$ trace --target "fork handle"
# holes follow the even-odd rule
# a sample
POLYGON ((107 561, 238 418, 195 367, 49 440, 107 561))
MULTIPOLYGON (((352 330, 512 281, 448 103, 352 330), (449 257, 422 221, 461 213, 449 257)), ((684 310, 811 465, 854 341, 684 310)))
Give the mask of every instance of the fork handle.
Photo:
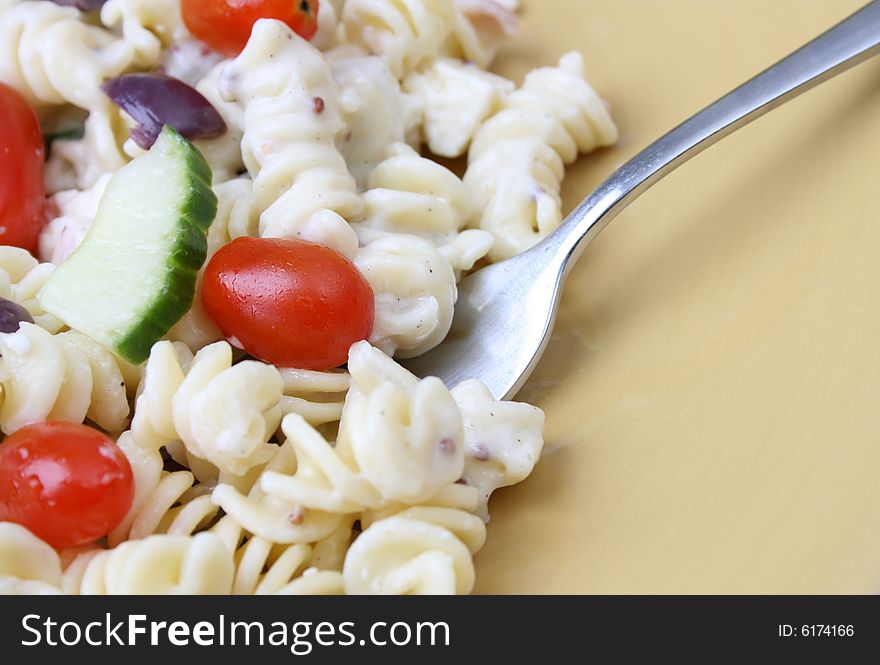
POLYGON ((845 20, 690 118, 649 146, 621 167, 578 206, 557 230, 531 251, 545 256, 549 260, 564 262, 563 275, 567 273, 589 244, 608 223, 633 200, 674 169, 732 132, 796 96, 880 52, 880 0, 874 0, 845 20))

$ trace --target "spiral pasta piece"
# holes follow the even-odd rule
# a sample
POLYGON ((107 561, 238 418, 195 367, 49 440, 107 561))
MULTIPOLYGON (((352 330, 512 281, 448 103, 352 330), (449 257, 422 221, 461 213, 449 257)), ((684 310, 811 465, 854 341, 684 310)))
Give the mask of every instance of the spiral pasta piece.
POLYGON ((332 65, 333 76, 342 90, 340 98, 340 111, 346 130, 338 139, 339 148, 360 189, 365 189, 371 171, 386 157, 387 151, 396 143, 407 142, 417 147, 419 140, 419 126, 422 114, 421 101, 414 96, 403 93, 400 84, 383 59, 375 56, 363 56, 338 58, 332 65))
MULTIPOLYGON (((368 509, 376 509, 395 503, 411 504, 426 500, 461 476, 464 462, 461 417, 451 396, 439 380, 432 378, 420 381, 366 342, 352 346, 349 359, 352 382, 343 411, 338 440, 333 446, 298 415, 287 415, 281 424, 294 462, 288 470, 268 467, 260 477, 259 490, 285 507, 280 517, 293 515, 300 522, 330 514, 352 514, 368 509)), ((219 487, 214 498, 223 500, 229 493, 219 487)))
POLYGON ((362 533, 351 547, 344 563, 343 575, 346 593, 440 594, 467 593, 472 589, 474 578, 472 556, 483 547, 486 537, 485 522, 473 513, 479 507, 479 494, 476 488, 458 483, 446 486, 428 500, 418 505, 390 504, 380 509, 367 511, 361 515, 362 533), (389 560, 385 558, 389 552, 394 552, 389 560))
POLYGON ((406 234, 419 236, 431 242, 456 271, 470 270, 476 262, 488 253, 494 240, 489 232, 472 229, 461 231, 473 216, 472 206, 463 183, 456 175, 442 165, 421 156, 407 144, 395 144, 384 159, 370 174, 368 191, 363 194, 366 213, 364 221, 354 226, 363 245, 390 235, 406 234))
POLYGON ((258 536, 250 536, 228 515, 212 529, 234 553, 236 569, 232 593, 238 595, 336 595, 344 593, 341 570, 352 536, 353 517, 344 518, 327 537, 312 544, 279 544, 258 536))
POLYGON ((475 574, 471 553, 466 545, 450 530, 422 518, 431 516, 422 513, 414 517, 394 516, 375 522, 356 539, 347 553, 343 573, 346 594, 394 594, 399 595, 422 594, 436 595, 445 594, 467 594, 473 589, 475 574))
POLYGON ((408 72, 432 57, 441 49, 452 33, 455 21, 455 8, 453 0, 346 0, 342 15, 347 40, 385 59, 394 75, 401 78, 408 72))
POLYGON ((69 103, 89 111, 103 103, 103 93, 99 87, 102 82, 123 72, 132 64, 134 54, 130 45, 103 29, 80 21, 81 12, 73 8, 46 1, 27 1, 9 4, 4 10, 0 30, 0 81, 16 88, 33 107, 69 103))
POLYGON ((460 412, 451 395, 439 379, 432 377, 420 380, 382 353, 365 342, 361 342, 350 348, 348 368, 352 376, 352 386, 346 399, 337 445, 342 450, 350 449, 363 477, 375 487, 386 501, 418 503, 431 497, 444 487, 460 478, 463 468, 463 434, 460 412))
POLYGON ((0 297, 13 301, 25 308, 31 315, 35 323, 52 333, 58 332, 64 325, 60 320, 45 311, 36 296, 39 291, 54 271, 55 266, 50 263, 40 263, 26 250, 10 246, 0 246, 0 297))
POLYGON ((321 4, 317 19, 317 30, 310 42, 321 51, 327 51, 336 46, 339 40, 339 16, 342 4, 341 2, 333 2, 326 0, 321 4))
POLYGON ((411 504, 427 500, 461 477, 464 466, 464 445, 461 415, 449 392, 438 379, 419 380, 366 342, 352 346, 348 364, 352 380, 341 419, 339 437, 334 447, 300 416, 292 413, 284 418, 281 428, 288 439, 262 473, 258 483, 247 496, 223 483, 214 490, 213 498, 234 522, 248 531, 273 542, 305 544, 329 536, 346 516, 396 503, 411 504))
MULTIPOLYGON (((295 472, 301 477, 323 471, 322 467, 310 466, 308 457, 295 453, 293 440, 289 437, 265 468, 258 482, 246 495, 230 484, 220 483, 213 492, 212 500, 225 511, 227 517, 214 528, 223 536, 225 543, 238 543, 241 529, 273 543, 296 544, 307 544, 326 538, 336 531, 347 517, 335 508, 349 506, 349 499, 334 496, 329 510, 313 508, 307 509, 303 502, 288 499, 267 491, 264 485, 267 477, 292 478, 295 472)), ((326 444, 322 437, 305 423, 301 417, 294 414, 285 417, 282 426, 288 436, 301 438, 300 433, 291 428, 291 423, 298 424, 326 444)), ((334 469, 337 474, 344 475, 345 469, 340 470, 338 462, 334 469)), ((328 445, 331 454, 333 449, 328 445)))
POLYGON ((452 47, 450 53, 484 68, 488 68, 504 40, 516 34, 518 30, 518 21, 514 12, 496 0, 455 0, 455 8, 452 47))
POLYGON ((464 155, 477 131, 484 121, 499 110, 504 99, 515 87, 511 81, 483 70, 472 63, 444 57, 433 59, 407 75, 402 84, 404 91, 416 99, 422 112, 422 127, 424 139, 433 154, 451 158, 464 155))
POLYGON ((233 558, 221 540, 211 533, 201 533, 194 536, 154 535, 141 540, 127 541, 110 550, 95 550, 78 555, 63 573, 62 588, 66 593, 88 595, 131 595, 186 594, 207 595, 230 594, 234 572, 233 558))
POLYGON ((52 594, 60 593, 62 574, 61 561, 55 550, 21 525, 0 521, 0 595, 19 595, 52 594))
POLYGON ((462 481, 479 491, 479 501, 476 511, 488 522, 488 499, 496 489, 518 483, 530 475, 539 459, 543 448, 544 412, 530 404, 495 400, 486 386, 474 379, 458 384, 451 392, 463 416, 465 455, 465 466, 462 481))
POLYGON ((162 50, 173 42, 184 38, 188 33, 182 19, 179 0, 108 0, 101 9, 100 18, 105 27, 121 31, 122 37, 133 51, 135 64, 140 67, 154 67, 159 61, 162 50))
POLYGON ((185 367, 187 351, 166 341, 155 344, 146 365, 143 391, 138 398, 132 432, 136 443, 144 447, 157 449, 175 440, 181 440, 188 452, 215 465, 221 472, 241 477, 254 467, 269 461, 275 448, 267 443, 278 425, 283 382, 276 368, 260 362, 248 360, 232 365, 232 348, 224 341, 202 348, 185 367))
POLYGON ((50 419, 81 423, 87 417, 107 431, 119 432, 125 427, 129 413, 129 407, 121 360, 88 338, 74 331, 53 335, 35 324, 22 323, 17 333, 0 333, 0 384, 2 388, 2 403, 0 407, 0 427, 7 435, 26 425, 50 419))
POLYGON ((353 530, 355 519, 355 515, 349 515, 341 521, 338 527, 326 537, 314 543, 309 561, 309 567, 316 570, 341 572, 344 564, 344 559, 351 544, 354 536, 353 530))
POLYGON ((516 33, 518 25, 516 14, 493 0, 348 0, 343 8, 343 23, 347 41, 384 58, 395 75, 400 78, 438 55, 445 55, 468 60, 485 69, 489 66, 503 40, 516 33))
POLYGON ((295 473, 285 473, 274 468, 268 468, 260 479, 260 488, 268 495, 286 502, 291 506, 290 512, 298 517, 305 515, 309 517, 316 513, 355 513, 367 507, 376 507, 382 505, 382 495, 361 474, 352 455, 346 448, 332 445, 298 415, 288 415, 281 424, 296 461, 295 473))
POLYGON ((460 179, 446 167, 420 155, 408 145, 397 143, 387 152, 386 157, 371 173, 368 183, 369 189, 364 195, 367 212, 366 219, 357 226, 358 230, 371 229, 388 233, 416 235, 442 243, 450 234, 457 233, 470 219, 472 211, 468 195, 460 179))
POLYGON ((313 427, 339 421, 342 415, 345 396, 350 386, 351 377, 347 372, 337 371, 323 372, 290 368, 280 368, 280 372, 284 383, 283 395, 281 399, 281 410, 283 415, 294 413, 300 415, 313 427))
POLYGON ((123 520, 107 537, 111 547, 125 540, 136 540, 158 533, 178 535, 191 535, 204 526, 216 515, 217 509, 210 500, 210 489, 200 493, 192 491, 195 481, 193 473, 189 471, 164 472, 162 456, 158 450, 143 448, 135 444, 131 432, 126 432, 118 440, 118 445, 128 460, 132 470, 134 481, 134 496, 131 507, 123 520))
POLYGON ((233 366, 231 349, 228 344, 221 342, 204 348, 198 352, 189 368, 185 379, 172 400, 175 426, 180 439, 194 455, 212 462, 220 469, 233 475, 242 475, 254 466, 268 461, 273 449, 266 443, 276 429, 280 415, 278 404, 282 391, 282 381, 275 367, 254 361, 244 361, 233 366))
POLYGON ((235 554, 236 570, 232 593, 236 595, 335 595, 343 594, 342 574, 336 571, 322 571, 308 565, 312 555, 312 547, 303 544, 289 545, 277 545, 258 537, 250 538, 235 554))
POLYGON ((143 378, 139 386, 131 428, 131 432, 134 442, 142 448, 158 450, 169 443, 178 439, 174 425, 171 404, 173 397, 185 378, 185 371, 195 356, 187 346, 180 342, 160 342, 152 347, 150 355, 144 367, 143 378))
POLYGON ((444 487, 433 496, 415 506, 405 503, 388 503, 379 508, 369 509, 360 514, 360 522, 363 530, 368 528, 372 523, 401 513, 413 507, 428 508, 438 508, 455 510, 467 513, 475 514, 479 507, 479 492, 476 488, 466 484, 460 480, 444 487))
POLYGON ((495 235, 495 244, 490 254, 492 260, 502 260, 524 251, 554 230, 562 220, 560 187, 565 165, 574 161, 579 153, 615 143, 617 130, 605 105, 585 80, 582 55, 570 52, 560 60, 559 66, 538 69, 528 74, 521 88, 508 96, 501 111, 485 122, 476 134, 469 153, 469 165, 463 181, 480 210, 479 227, 495 235))
POLYGON ((339 113, 339 89, 321 53, 279 21, 260 19, 254 26, 250 40, 242 53, 222 70, 219 92, 226 101, 241 103, 244 109, 245 129, 242 145, 243 160, 254 181, 254 198, 261 213, 260 234, 265 237, 298 237, 328 245, 348 256, 353 256, 357 249, 357 238, 345 220, 357 219, 363 207, 355 183, 334 141, 344 127, 339 113))
POLYGON ((430 242, 416 236, 388 235, 369 243, 358 252, 355 263, 372 288, 375 299, 375 320, 369 341, 387 354, 403 358, 415 357, 438 345, 445 337, 451 326, 457 294, 456 276, 451 264, 430 242))
POLYGON ((390 504, 380 509, 368 511, 362 514, 360 520, 362 529, 367 530, 375 522, 395 516, 406 517, 432 523, 451 531, 474 554, 480 550, 485 543, 486 535, 485 521, 474 513, 480 508, 480 492, 474 487, 465 485, 460 482, 446 487, 428 500, 417 505, 399 504, 390 504))

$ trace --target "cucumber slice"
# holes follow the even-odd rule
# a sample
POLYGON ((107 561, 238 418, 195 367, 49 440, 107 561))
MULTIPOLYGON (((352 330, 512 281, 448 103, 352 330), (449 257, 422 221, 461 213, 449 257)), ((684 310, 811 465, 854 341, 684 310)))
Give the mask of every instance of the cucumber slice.
POLYGON ((148 357, 151 347, 192 307, 197 273, 207 257, 206 233, 216 214, 217 200, 211 188, 211 170, 197 148, 166 125, 151 150, 117 171, 108 184, 89 232, 75 252, 57 268, 37 296, 42 306, 74 329, 80 331, 132 363, 140 363, 148 357))

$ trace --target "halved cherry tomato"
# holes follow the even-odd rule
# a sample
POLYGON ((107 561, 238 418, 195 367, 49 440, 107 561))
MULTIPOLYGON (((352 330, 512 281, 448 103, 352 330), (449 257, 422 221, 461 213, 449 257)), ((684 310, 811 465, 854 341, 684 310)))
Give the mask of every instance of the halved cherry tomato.
POLYGON ((228 56, 234 56, 241 52, 249 39, 254 22, 262 18, 274 18, 286 23, 292 30, 307 40, 312 38, 317 30, 317 19, 319 8, 319 0, 182 0, 181 9, 184 21, 191 33, 198 39, 206 43, 213 49, 228 56))
POLYGON ((269 239, 239 238, 219 250, 206 266, 201 297, 206 311, 231 342, 256 357, 277 365, 316 370, 326 370, 344 364, 350 345, 370 337, 374 317, 374 295, 369 285, 353 263, 337 252, 322 245, 294 239, 269 239))
POLYGON ((17 246, 34 252, 38 237, 44 223, 43 210, 45 203, 45 192, 43 179, 45 158, 43 140, 37 117, 19 92, 0 82, 0 244, 17 246))
POLYGON ((0 446, 0 521, 17 522, 57 549, 86 544, 104 536, 120 523, 132 505, 134 488, 132 472, 128 460, 113 440, 96 430, 81 424, 62 422, 45 422, 24 427, 6 438, 0 446))

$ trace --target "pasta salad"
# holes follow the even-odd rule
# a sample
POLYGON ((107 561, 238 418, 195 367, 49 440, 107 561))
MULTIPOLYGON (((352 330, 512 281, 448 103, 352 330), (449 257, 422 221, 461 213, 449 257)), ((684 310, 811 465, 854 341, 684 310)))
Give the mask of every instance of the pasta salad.
POLYGON ((362 594, 469 593, 474 586, 473 556, 485 542, 490 494, 528 477, 542 453, 544 414, 529 404, 497 401, 477 379, 450 387, 433 377, 418 379, 395 361, 420 355, 441 343, 450 329, 460 277, 482 265, 517 255, 553 231, 562 219, 560 188, 567 163, 618 138, 607 107, 586 81, 582 55, 568 52, 557 64, 532 70, 520 85, 488 71, 501 42, 517 33, 518 0, 66 0, 0 0, 0 289, 0 593, 147 594, 362 594), (462 178, 436 158, 467 158, 462 178))

